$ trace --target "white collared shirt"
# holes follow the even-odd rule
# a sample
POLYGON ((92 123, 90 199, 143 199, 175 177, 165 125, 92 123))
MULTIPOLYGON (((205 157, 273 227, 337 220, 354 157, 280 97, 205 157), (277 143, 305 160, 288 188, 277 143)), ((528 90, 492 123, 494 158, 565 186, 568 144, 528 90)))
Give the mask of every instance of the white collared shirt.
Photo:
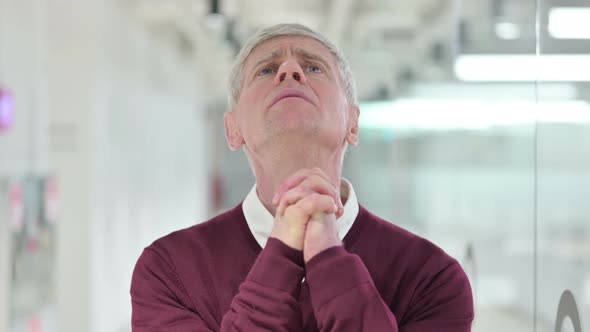
MULTIPOLYGON (((266 208, 260 200, 257 193, 255 184, 245 199, 242 205, 243 212, 249 228, 259 245, 264 248, 269 237, 274 223, 274 217, 266 208)), ((338 234, 340 239, 343 239, 352 226, 359 212, 359 206, 356 195, 351 183, 348 180, 341 178, 341 191, 342 200, 345 201, 343 214, 337 221, 338 234)))

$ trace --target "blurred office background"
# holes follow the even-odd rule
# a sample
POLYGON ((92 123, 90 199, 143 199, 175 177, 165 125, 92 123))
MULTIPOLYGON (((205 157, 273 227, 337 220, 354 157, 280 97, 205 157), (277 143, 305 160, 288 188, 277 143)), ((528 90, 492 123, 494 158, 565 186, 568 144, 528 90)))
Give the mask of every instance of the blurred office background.
POLYGON ((351 63, 361 102, 361 142, 345 158, 344 176, 353 182, 361 203, 377 214, 432 240, 459 260, 471 278, 476 306, 475 331, 587 331, 590 323, 590 2, 582 0, 299 0, 78 0, 0 0, 0 331, 120 332, 130 330, 129 284, 134 263, 145 246, 169 232, 198 223, 239 203, 254 183, 243 153, 231 153, 225 144, 222 115, 226 108, 226 80, 233 57, 249 35, 262 27, 281 22, 301 22, 323 33, 342 49, 351 63))

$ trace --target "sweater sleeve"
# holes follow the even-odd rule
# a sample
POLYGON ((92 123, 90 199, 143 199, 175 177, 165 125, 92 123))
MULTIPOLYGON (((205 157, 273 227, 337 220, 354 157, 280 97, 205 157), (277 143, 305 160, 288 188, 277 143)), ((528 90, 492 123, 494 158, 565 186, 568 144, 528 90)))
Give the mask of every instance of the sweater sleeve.
POLYGON ((382 300, 380 295, 376 288, 368 271, 359 257, 346 251, 343 246, 336 246, 325 250, 314 257, 307 264, 306 269, 307 273, 306 280, 309 286, 314 311, 320 331, 399 331, 394 315, 382 300))
POLYGON ((431 278, 427 278, 417 290, 411 302, 410 312, 398 324, 395 316, 383 301, 360 257, 350 253, 342 246, 326 249, 307 263, 307 280, 310 290, 313 308, 321 331, 374 331, 419 332, 435 331, 446 332, 470 332, 473 318, 473 305, 470 286, 465 274, 456 261, 431 278))
POLYGON ((464 271, 456 260, 452 259, 448 264, 437 272, 423 278, 418 285, 411 300, 409 309, 400 323, 400 332, 419 332, 436 330, 442 332, 471 332, 471 325, 474 318, 474 310, 472 292, 468 278, 464 271))
MULTIPOLYGON (((143 252, 137 263, 133 274, 131 288, 132 310, 132 328, 134 332, 162 331, 166 330, 199 332, 222 331, 302 331, 298 297, 304 272, 302 252, 292 249, 276 239, 271 238, 256 260, 245 280, 240 286, 238 292, 234 297, 227 313, 223 316, 220 326, 206 322, 186 291, 172 264, 155 251, 148 248, 143 252)), ((203 283, 201 287, 208 287, 203 283)))

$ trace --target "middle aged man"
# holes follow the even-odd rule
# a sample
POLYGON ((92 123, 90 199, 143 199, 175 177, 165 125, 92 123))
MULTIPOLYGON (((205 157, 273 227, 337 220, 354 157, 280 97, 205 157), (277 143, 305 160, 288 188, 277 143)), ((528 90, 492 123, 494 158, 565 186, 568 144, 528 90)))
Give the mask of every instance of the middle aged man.
POLYGON ((170 234, 156 241, 144 250, 134 270, 131 289, 133 312, 132 323, 134 331, 237 331, 469 331, 473 318, 473 301, 468 279, 459 264, 432 243, 375 216, 359 205, 352 185, 340 177, 343 157, 348 144, 357 145, 359 112, 351 73, 344 58, 335 46, 314 31, 297 24, 284 24, 267 28, 253 37, 239 53, 231 78, 231 111, 225 115, 226 136, 231 150, 244 149, 256 177, 256 183, 243 202, 234 208, 203 223, 170 234))

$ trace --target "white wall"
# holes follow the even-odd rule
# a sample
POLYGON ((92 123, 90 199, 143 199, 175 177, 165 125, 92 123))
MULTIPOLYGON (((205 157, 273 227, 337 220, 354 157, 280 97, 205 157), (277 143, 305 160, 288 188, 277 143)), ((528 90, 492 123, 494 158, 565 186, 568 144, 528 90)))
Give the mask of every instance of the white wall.
POLYGON ((206 148, 204 106, 200 97, 195 95, 199 91, 195 77, 199 76, 190 62, 182 59, 163 43, 159 43, 114 6, 105 9, 104 36, 106 54, 100 60, 98 107, 95 117, 96 125, 96 188, 92 214, 93 224, 91 228, 92 254, 91 276, 92 294, 91 323, 93 331, 119 331, 130 327, 130 312, 129 286, 133 267, 143 248, 156 239, 170 232, 204 220, 207 209, 207 197, 205 152, 206 148))
MULTIPOLYGON (((190 55, 181 55, 172 42, 149 31, 130 16, 123 1, 64 0, 0 0, 0 83, 13 89, 17 104, 15 129, 0 137, 0 177, 20 177, 29 173, 55 175, 58 185, 59 207, 56 256, 57 260, 55 325, 45 331, 121 331, 130 329, 130 304, 129 289, 132 269, 142 249, 160 236, 204 220, 208 204, 205 121, 205 105, 198 70, 190 55)), ((1 305, 0 324, 8 312, 1 305)), ((3 258, 8 251, 0 247, 0 254, 3 258)))
POLYGON ((47 133, 44 69, 45 56, 44 21, 42 6, 34 6, 37 1, 27 0, 20 1, 8 0, 0 0, 0 85, 11 90, 15 99, 15 108, 14 123, 12 129, 0 134, 0 177, 17 177, 27 173, 39 174, 45 172, 47 167, 47 150, 44 145, 47 133))
POLYGON ((47 112, 45 96, 44 64, 46 53, 44 47, 45 42, 43 32, 44 12, 35 6, 36 1, 28 0, 18 1, 0 0, 0 86, 9 89, 13 94, 15 101, 14 123, 11 129, 0 134, 0 331, 8 331, 10 324, 10 300, 12 292, 11 281, 12 268, 11 253, 11 233, 9 227, 9 204, 8 199, 9 181, 22 180, 24 176, 44 174, 47 170, 47 150, 46 146, 47 130, 47 112))
POLYGON ((9 225, 7 221, 9 217, 8 206, 8 183, 0 180, 0 331, 7 331, 9 324, 9 309, 10 287, 10 256, 9 254, 11 245, 9 233, 9 225))

